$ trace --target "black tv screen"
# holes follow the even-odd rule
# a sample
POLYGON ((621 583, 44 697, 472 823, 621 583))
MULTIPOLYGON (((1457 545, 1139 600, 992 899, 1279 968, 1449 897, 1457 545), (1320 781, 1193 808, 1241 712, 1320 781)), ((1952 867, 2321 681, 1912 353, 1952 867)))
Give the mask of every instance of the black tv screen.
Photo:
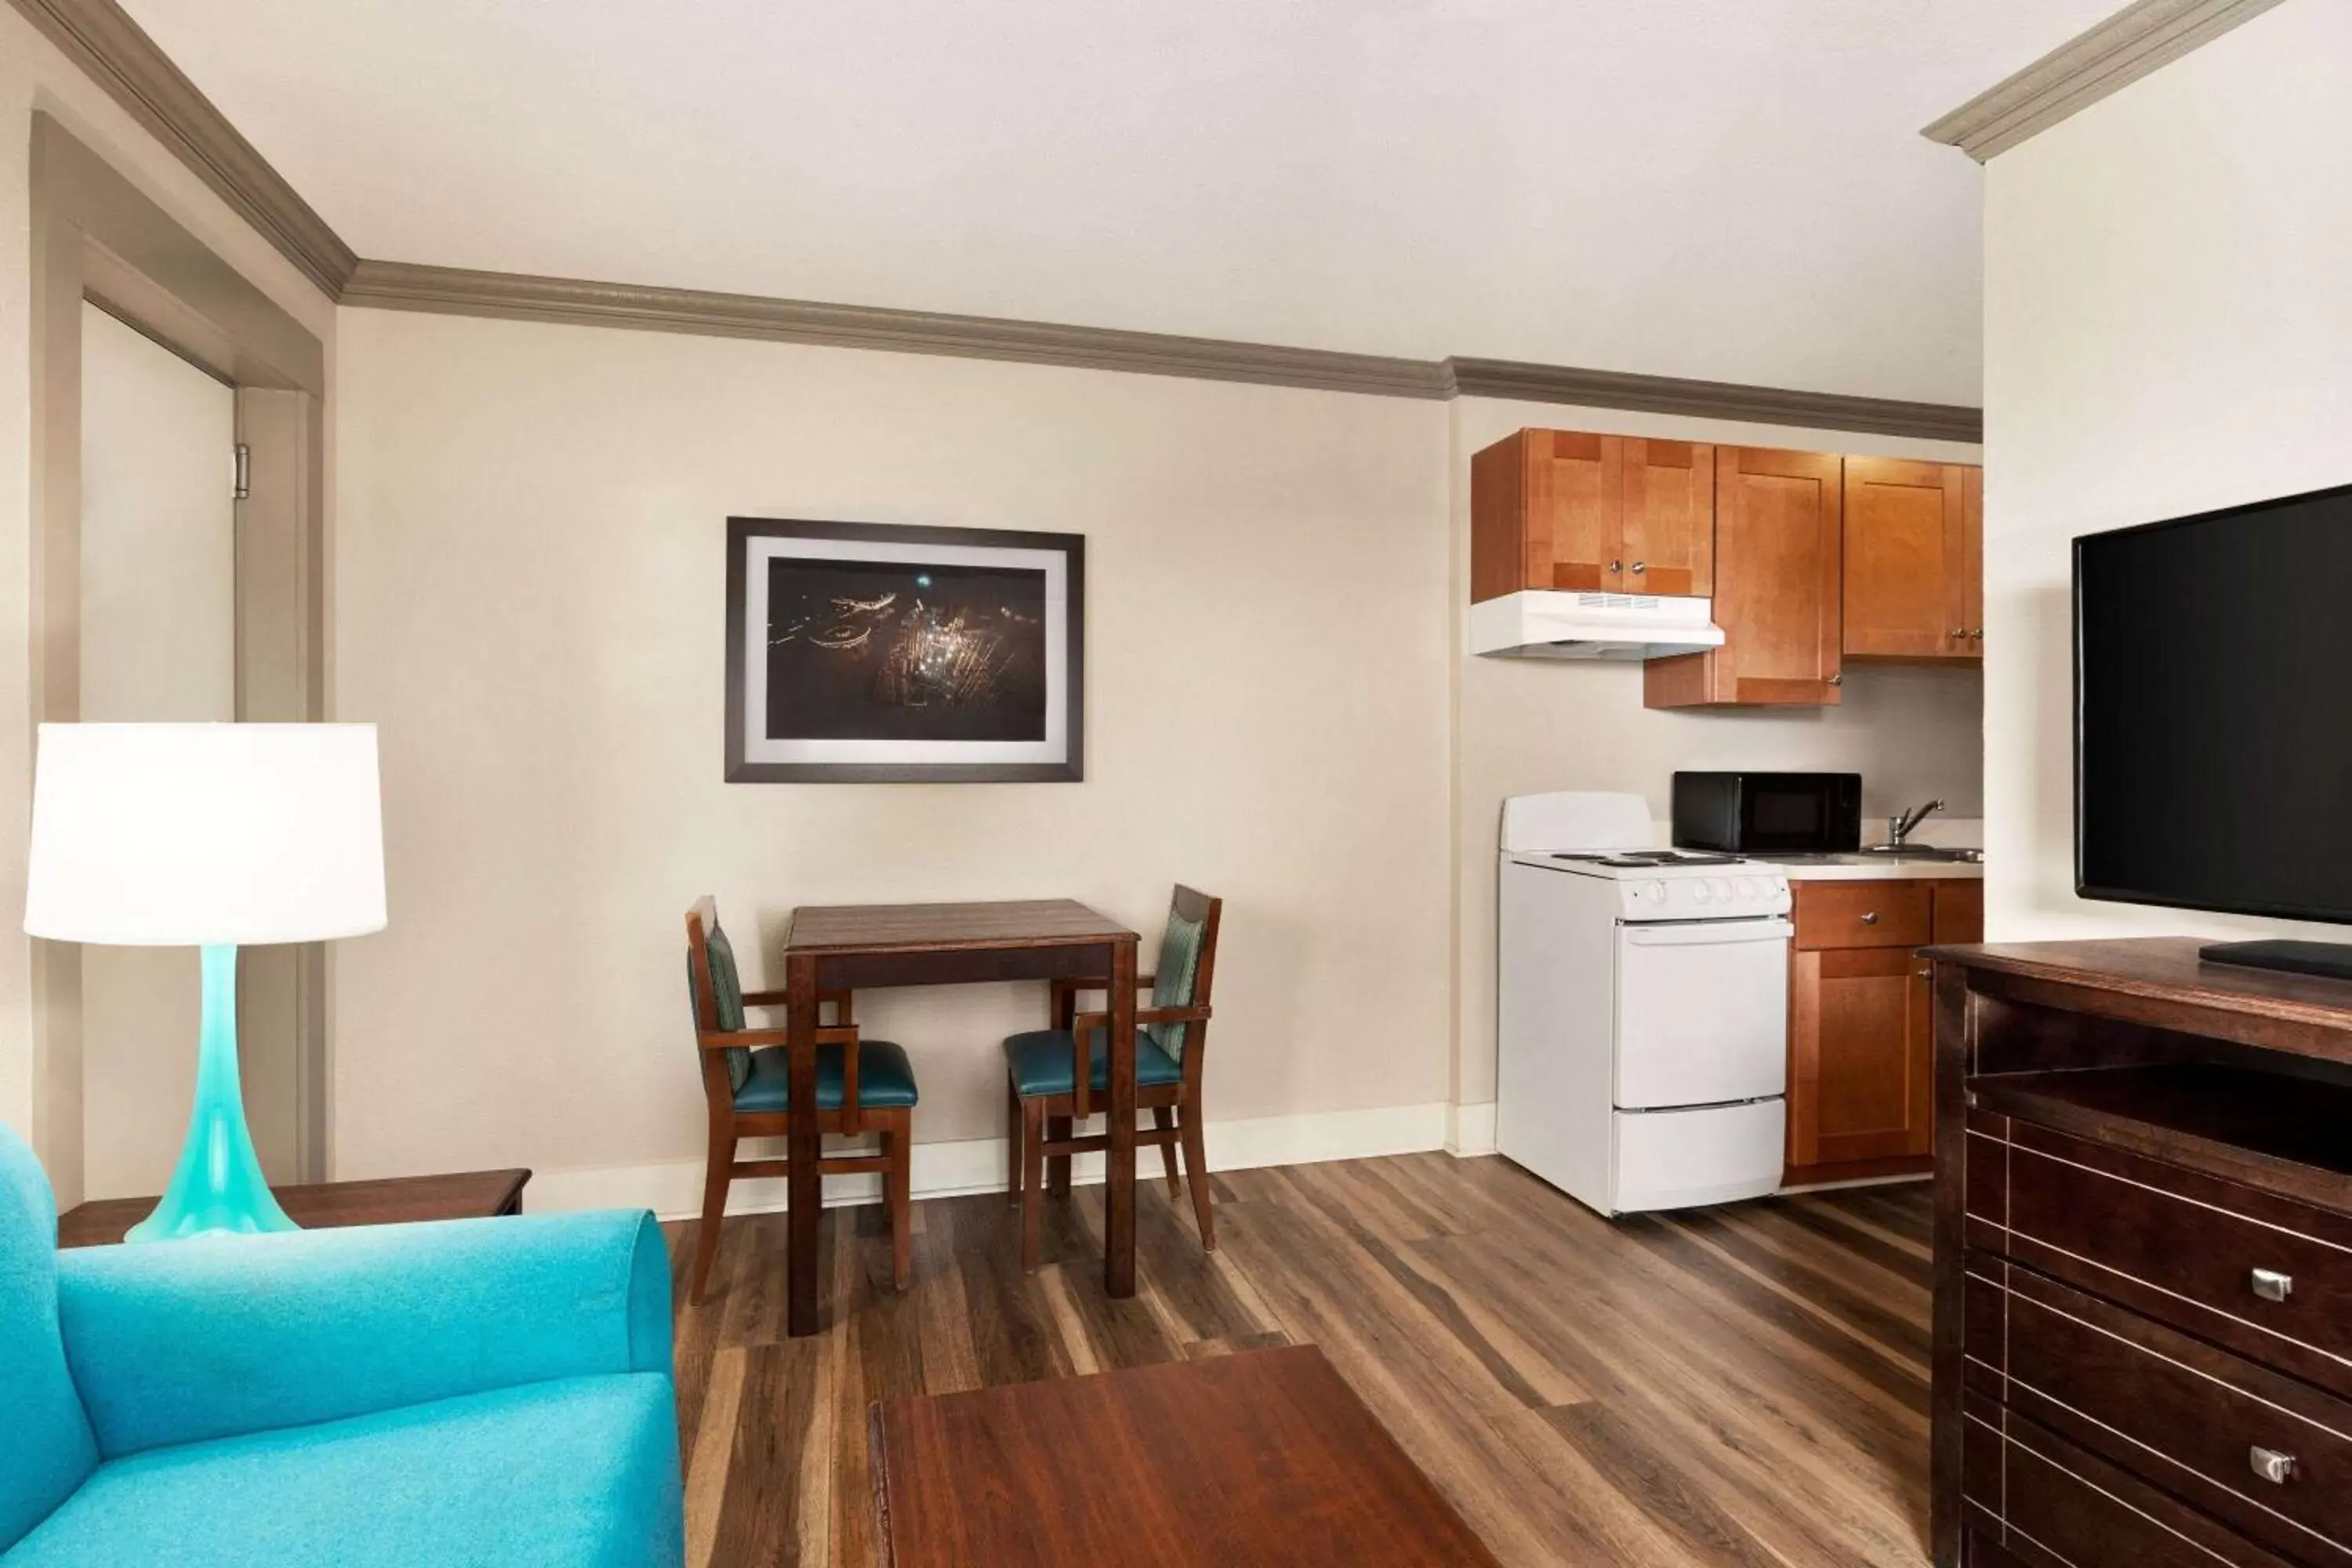
POLYGON ((2076 884, 2084 897, 2352 924, 2352 486, 2076 539, 2074 555, 2076 726, 2076 884))

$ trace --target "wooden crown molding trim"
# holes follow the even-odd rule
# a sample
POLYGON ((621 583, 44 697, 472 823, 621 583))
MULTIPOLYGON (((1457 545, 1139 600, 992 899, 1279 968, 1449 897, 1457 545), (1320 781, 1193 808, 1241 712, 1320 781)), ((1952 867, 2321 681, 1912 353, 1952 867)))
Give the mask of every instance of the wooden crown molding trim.
POLYGON ((332 300, 339 296, 358 262, 355 254, 113 0, 10 0, 16 8, 332 300))
POLYGON ((2279 4, 2279 0, 2137 0, 1924 129, 1922 135, 1938 142, 1957 146, 1981 163, 2279 4))
POLYGON ((1557 403, 1981 445, 1983 414, 1979 408, 1493 360, 1456 358, 1446 361, 1454 395, 1557 403))
POLYGON ((1974 443, 1981 442, 1981 411, 1972 408, 1478 359, 1433 362, 1105 329, 531 276, 372 260, 362 260, 341 299, 350 306, 810 343, 881 351, 939 354, 1437 400, 1464 395, 1496 396, 1974 443))
POLYGON ((378 261, 362 259, 341 298, 347 305, 970 357, 1432 399, 1447 395, 1443 365, 1433 362, 1106 329, 378 261))

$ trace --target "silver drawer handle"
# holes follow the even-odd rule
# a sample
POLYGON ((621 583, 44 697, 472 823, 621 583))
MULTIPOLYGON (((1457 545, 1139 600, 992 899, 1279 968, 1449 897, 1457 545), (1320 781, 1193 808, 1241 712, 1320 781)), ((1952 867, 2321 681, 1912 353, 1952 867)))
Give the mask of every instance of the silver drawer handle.
POLYGON ((2292 1295, 2293 1284, 2292 1277, 2284 1273, 2255 1267, 2251 1273, 2250 1285, 2254 1294, 2264 1300, 2275 1302, 2284 1302, 2292 1295))
POLYGON ((1880 918, 1877 912, 1864 912, 1861 917, 1861 923, 1867 925, 1875 925, 1880 918))
POLYGON ((2293 1479, 2297 1471, 2297 1462, 2293 1455, 2254 1445, 2249 1450, 2250 1468, 2259 1478, 2274 1484, 2284 1484, 2293 1479))

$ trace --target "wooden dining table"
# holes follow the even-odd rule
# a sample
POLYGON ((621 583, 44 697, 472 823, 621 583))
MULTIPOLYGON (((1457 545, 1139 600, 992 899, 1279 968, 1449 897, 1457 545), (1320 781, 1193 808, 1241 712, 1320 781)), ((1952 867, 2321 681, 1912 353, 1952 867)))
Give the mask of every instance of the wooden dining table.
POLYGON ((1136 1080, 1135 1012, 1139 934, 1075 900, 798 907, 792 912, 783 944, 789 1084, 787 1290, 788 1332, 794 1337, 818 1332, 821 1317, 817 1267, 821 1203, 816 1065, 820 994, 902 986, 1034 980, 1091 979, 1107 984, 1109 1019, 1105 1289, 1111 1297, 1131 1297, 1135 1292, 1136 1080))

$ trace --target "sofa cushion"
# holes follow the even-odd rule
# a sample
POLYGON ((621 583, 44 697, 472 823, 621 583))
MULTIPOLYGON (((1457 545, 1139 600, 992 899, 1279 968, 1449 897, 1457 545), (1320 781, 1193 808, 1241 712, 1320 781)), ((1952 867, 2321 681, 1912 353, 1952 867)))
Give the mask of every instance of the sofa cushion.
MULTIPOLYGON (((861 1040, 859 1047, 859 1103, 868 1109, 909 1108, 918 1103, 917 1087, 908 1058, 901 1046, 884 1040, 861 1040)), ((767 1047, 750 1051, 751 1072, 734 1094, 733 1108, 740 1113, 772 1112, 789 1108, 788 1056, 783 1047, 767 1047)), ((842 1110, 845 1100, 845 1047, 827 1045, 817 1048, 816 1097, 820 1111, 842 1110)))
POLYGON ((68 1370, 60 1335, 56 1273, 56 1214, 48 1182, 29 1149, 6 1128, 0 1125, 0 1554, 51 1511, 89 1475, 99 1459, 94 1435, 68 1370))
POLYGON ((165 1568, 249 1568, 256 1564, 336 1564, 338 1568, 467 1564, 478 1568, 666 1568, 682 1562, 675 1407, 667 1376, 646 1372, 546 1381, 334 1422, 157 1449, 107 1462, 5 1558, 5 1568, 132 1563, 165 1568))
MULTIPOLYGON (((1074 1092, 1073 1073, 1075 1056, 1071 1034, 1058 1030, 1039 1030, 1009 1037, 1003 1044, 1013 1089, 1024 1099, 1066 1095, 1074 1092)), ((1140 1030, 1137 1037, 1137 1080, 1139 1087, 1180 1083, 1183 1074, 1180 1064, 1140 1030)), ((1095 1092, 1108 1092, 1108 1061, 1105 1031, 1092 1030, 1090 1087, 1095 1092)))

